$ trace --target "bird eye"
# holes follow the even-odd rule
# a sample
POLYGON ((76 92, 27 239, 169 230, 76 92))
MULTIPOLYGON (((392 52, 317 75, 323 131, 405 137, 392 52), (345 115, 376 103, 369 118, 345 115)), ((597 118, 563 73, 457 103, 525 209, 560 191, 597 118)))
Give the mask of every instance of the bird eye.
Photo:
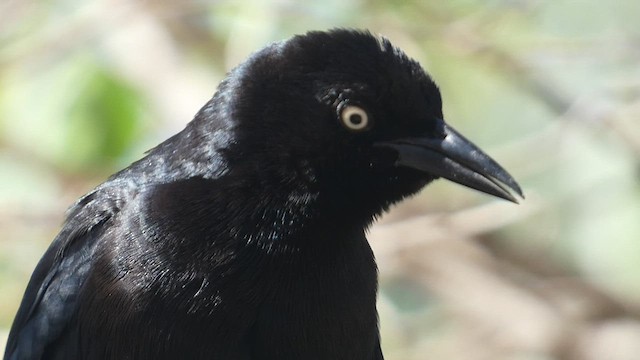
POLYGON ((369 128, 369 118, 367 112, 362 108, 358 106, 352 105, 346 105, 340 109, 340 118, 342 123, 348 130, 357 131, 365 130, 369 128))

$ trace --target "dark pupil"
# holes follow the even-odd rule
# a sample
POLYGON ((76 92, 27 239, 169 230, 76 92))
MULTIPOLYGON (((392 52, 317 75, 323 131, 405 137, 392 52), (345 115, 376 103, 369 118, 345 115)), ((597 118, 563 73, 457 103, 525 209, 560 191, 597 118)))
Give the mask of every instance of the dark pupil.
POLYGON ((352 124, 357 125, 361 124, 362 122, 362 116, 359 114, 352 114, 351 116, 350 114, 349 120, 352 124))

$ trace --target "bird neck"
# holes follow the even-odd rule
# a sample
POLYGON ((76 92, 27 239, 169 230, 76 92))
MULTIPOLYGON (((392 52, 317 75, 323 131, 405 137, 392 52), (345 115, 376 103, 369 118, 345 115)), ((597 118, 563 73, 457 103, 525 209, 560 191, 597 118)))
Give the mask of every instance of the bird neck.
MULTIPOLYGON (((244 204, 252 211, 229 220, 235 228, 242 229, 235 237, 240 242, 271 252, 284 252, 304 250, 312 250, 319 246, 327 246, 329 242, 342 242, 346 238, 361 236, 373 217, 371 214, 358 214, 359 207, 347 199, 302 184, 298 183, 263 184, 263 188, 256 184, 250 185, 242 191, 229 192, 229 194, 241 194, 244 204)), ((235 200, 229 199, 223 201, 229 203, 235 200)))
POLYGON ((258 176, 235 176, 231 173, 216 179, 196 177, 154 186, 147 194, 146 208, 141 213, 143 227, 150 236, 164 237, 168 234, 168 241, 176 259, 186 259, 195 254, 216 254, 209 248, 240 247, 253 248, 266 253, 300 251, 326 245, 332 241, 339 243, 350 237, 361 236, 372 219, 373 214, 357 214, 358 205, 347 199, 300 182, 266 182, 258 176))

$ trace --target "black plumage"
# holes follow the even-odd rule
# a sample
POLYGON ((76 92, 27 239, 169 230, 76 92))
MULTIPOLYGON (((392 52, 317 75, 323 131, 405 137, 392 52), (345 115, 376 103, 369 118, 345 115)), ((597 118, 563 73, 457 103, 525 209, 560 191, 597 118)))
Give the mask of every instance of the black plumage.
POLYGON ((184 130, 152 149, 144 158, 112 176, 70 208, 65 225, 34 271, 9 336, 4 359, 206 359, 245 360, 382 359, 376 314, 377 269, 364 232, 374 219, 392 204, 416 192, 433 179, 442 177, 515 202, 510 190, 521 195, 518 185, 502 168, 444 122, 439 89, 419 65, 384 39, 359 31, 335 30, 327 32, 313 32, 265 47, 229 73, 216 92, 184 130))

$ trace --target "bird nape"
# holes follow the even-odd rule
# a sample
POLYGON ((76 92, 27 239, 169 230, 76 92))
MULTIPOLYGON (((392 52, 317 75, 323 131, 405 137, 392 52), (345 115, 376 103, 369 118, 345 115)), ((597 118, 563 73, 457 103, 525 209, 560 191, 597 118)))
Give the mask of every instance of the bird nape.
POLYGON ((434 179, 441 177, 514 202, 522 193, 515 180, 493 160, 443 121, 441 97, 436 85, 419 64, 383 38, 362 31, 334 30, 325 32, 312 32, 267 46, 230 72, 213 97, 182 131, 151 150, 145 157, 117 173, 72 205, 62 229, 33 272, 11 330, 4 359, 206 359, 247 360, 382 359, 376 309, 377 268, 364 232, 374 219, 394 203, 413 194, 434 179))

